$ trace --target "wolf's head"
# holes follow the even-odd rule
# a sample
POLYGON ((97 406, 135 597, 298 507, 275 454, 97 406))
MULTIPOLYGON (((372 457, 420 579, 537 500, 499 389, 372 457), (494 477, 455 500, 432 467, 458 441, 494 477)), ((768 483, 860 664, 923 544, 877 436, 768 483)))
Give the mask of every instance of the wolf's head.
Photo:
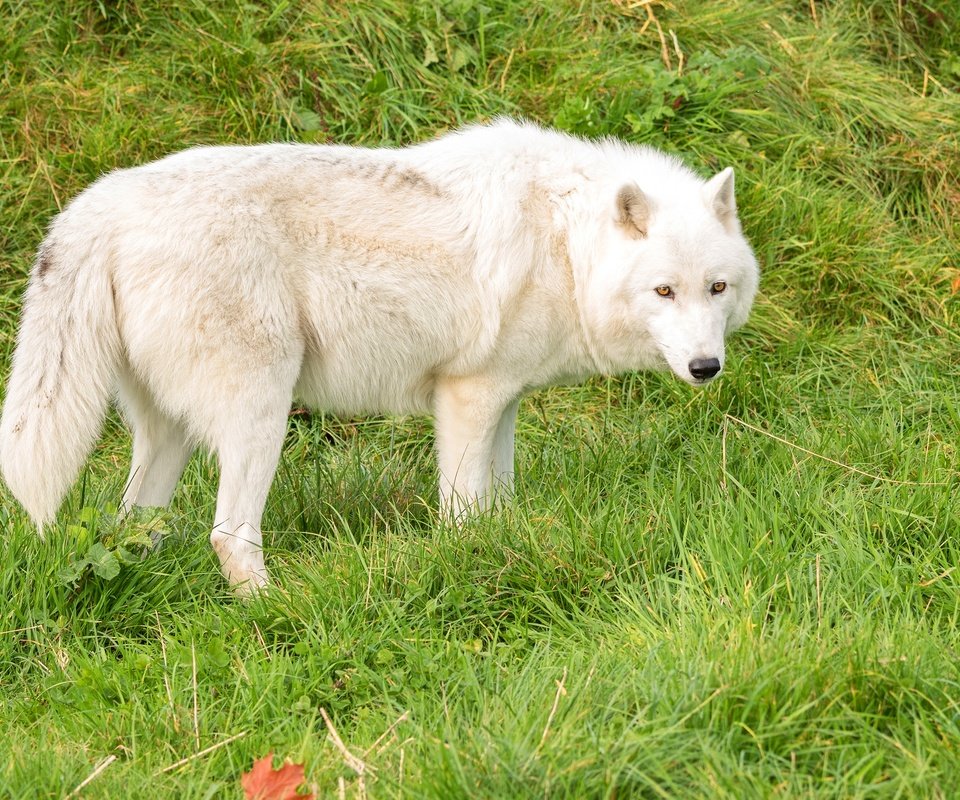
POLYGON ((592 262, 579 291, 584 325, 594 356, 605 370, 670 367, 681 379, 697 386, 719 375, 725 363, 725 335, 746 322, 758 285, 759 275, 756 259, 740 228, 735 201, 733 172, 729 167, 705 183, 674 161, 661 156, 644 170, 644 186, 627 178, 610 195, 600 238, 588 260, 592 262))

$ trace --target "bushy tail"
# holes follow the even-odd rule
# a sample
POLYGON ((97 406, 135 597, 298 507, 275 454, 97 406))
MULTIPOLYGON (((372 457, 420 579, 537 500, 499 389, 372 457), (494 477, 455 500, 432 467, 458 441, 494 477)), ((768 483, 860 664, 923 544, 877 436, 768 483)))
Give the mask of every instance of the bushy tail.
POLYGON ((85 246, 71 250, 58 246, 52 234, 41 248, 25 296, 19 333, 0 423, 0 470, 7 485, 39 527, 51 520, 99 435, 115 381, 120 350, 118 329, 108 267, 94 237, 77 237, 85 246))

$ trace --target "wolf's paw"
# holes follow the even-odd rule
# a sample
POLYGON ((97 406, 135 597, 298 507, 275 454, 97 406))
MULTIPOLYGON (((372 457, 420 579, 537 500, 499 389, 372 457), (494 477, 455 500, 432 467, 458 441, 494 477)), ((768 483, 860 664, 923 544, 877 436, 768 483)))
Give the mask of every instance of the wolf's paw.
POLYGON ((210 540, 221 562, 221 571, 235 594, 239 597, 250 598, 264 592, 269 582, 269 576, 264 565, 262 549, 236 537, 227 536, 215 531, 210 540))
POLYGON ((269 578, 264 568, 254 569, 230 569, 224 565, 224 574, 234 594, 241 599, 249 599, 267 593, 269 585, 269 578))
POLYGON ((267 576, 261 573, 252 573, 247 579, 239 583, 231 581, 231 587, 235 595, 242 599, 251 599, 258 596, 262 596, 268 593, 270 581, 267 576))

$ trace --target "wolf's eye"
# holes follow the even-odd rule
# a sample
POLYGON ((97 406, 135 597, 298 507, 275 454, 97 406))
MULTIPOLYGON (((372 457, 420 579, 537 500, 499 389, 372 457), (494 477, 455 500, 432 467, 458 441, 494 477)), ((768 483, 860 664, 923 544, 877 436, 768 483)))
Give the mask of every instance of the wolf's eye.
POLYGON ((726 282, 722 281, 717 281, 712 284, 711 289, 711 294, 719 294, 725 291, 727 287, 726 282))
POLYGON ((658 295, 662 297, 673 297, 673 291, 670 286, 665 285, 659 286, 654 289, 658 295))

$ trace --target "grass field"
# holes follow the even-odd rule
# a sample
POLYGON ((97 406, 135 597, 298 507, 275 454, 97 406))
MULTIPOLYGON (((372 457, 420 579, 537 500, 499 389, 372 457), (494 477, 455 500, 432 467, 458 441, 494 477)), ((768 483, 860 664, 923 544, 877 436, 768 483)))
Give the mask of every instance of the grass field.
POLYGON ((729 343, 728 372, 699 393, 667 375, 633 374, 540 392, 523 401, 518 424, 519 491, 510 507, 454 529, 437 516, 430 421, 422 418, 341 419, 294 416, 263 524, 276 591, 246 605, 230 597, 207 539, 215 499, 216 467, 201 453, 192 460, 167 518, 165 545, 142 562, 123 559, 150 524, 113 525, 109 513, 126 474, 129 440, 115 418, 44 542, 6 492, 0 510, 0 797, 240 798, 240 775, 267 752, 302 764, 317 796, 449 798, 804 797, 954 797, 960 784, 960 67, 960 10, 951 0, 721 0, 690 2, 460 0, 347 2, 129 0, 65 3, 0 0, 0 246, 0 337, 5 375, 26 275, 47 221, 97 175, 197 143, 288 140, 402 144, 500 113, 522 115, 587 136, 611 134, 675 151, 705 173, 735 165, 742 218, 765 272, 751 323, 729 343))

